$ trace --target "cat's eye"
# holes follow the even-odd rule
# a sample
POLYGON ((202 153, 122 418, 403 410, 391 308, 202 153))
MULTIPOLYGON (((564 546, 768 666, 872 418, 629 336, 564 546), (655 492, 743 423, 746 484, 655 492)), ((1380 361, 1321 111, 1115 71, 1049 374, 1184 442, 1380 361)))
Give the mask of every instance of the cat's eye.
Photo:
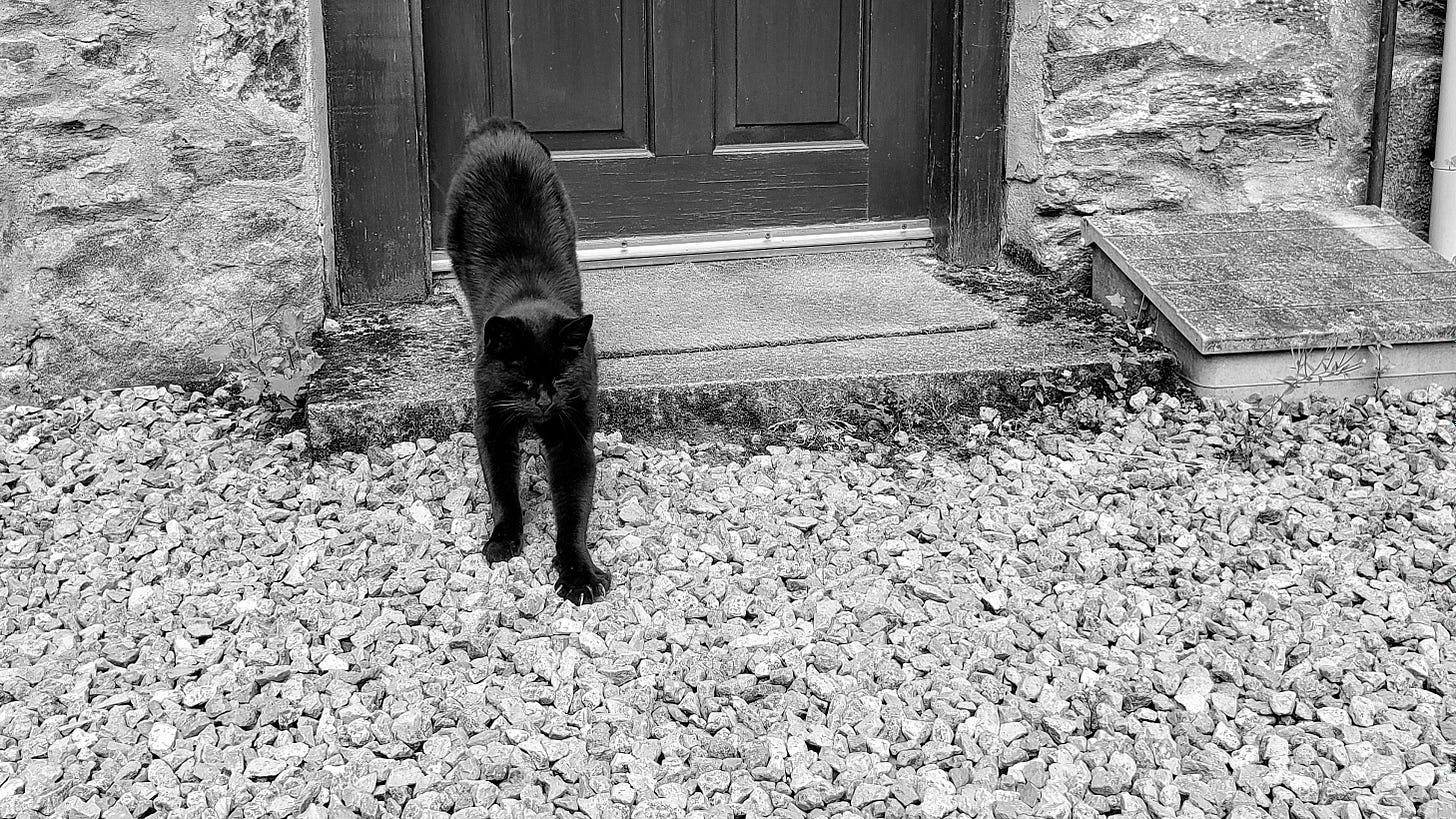
POLYGON ((515 344, 488 343, 483 352, 492 359, 511 367, 518 367, 524 362, 523 348, 515 344))

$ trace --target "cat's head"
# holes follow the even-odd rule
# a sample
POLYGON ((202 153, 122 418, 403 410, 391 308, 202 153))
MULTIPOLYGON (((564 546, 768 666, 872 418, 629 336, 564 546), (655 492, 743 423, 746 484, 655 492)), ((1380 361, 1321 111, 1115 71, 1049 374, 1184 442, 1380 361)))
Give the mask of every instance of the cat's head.
POLYGON ((483 361, 496 375, 496 381, 505 394, 497 397, 504 409, 537 421, 556 414, 564 403, 582 394, 587 371, 581 366, 589 341, 593 319, 592 315, 573 316, 553 309, 529 307, 489 318, 483 325, 480 350, 483 361))

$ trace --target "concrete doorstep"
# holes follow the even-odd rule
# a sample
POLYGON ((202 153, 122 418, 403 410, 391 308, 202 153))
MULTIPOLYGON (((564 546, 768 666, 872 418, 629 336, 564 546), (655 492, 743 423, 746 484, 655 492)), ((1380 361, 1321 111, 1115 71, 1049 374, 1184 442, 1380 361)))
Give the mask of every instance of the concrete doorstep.
MULTIPOLYGON (((1031 392, 1021 384, 1040 375, 1067 384, 1100 382, 1108 376, 1117 347, 1090 325, 1062 319, 1027 320, 1003 302, 970 294, 942 280, 939 264, 928 252, 890 250, 583 271, 586 308, 594 314, 601 368, 602 428, 636 438, 671 440, 724 430, 764 430, 787 421, 839 419, 855 425, 889 407, 909 419, 940 416, 989 404, 1010 410, 1025 405, 1031 392)), ((312 446, 323 451, 354 450, 404 440, 440 438, 468 429, 473 410, 470 331, 462 309, 449 292, 424 303, 351 307, 318 342, 327 363, 311 384, 307 415, 312 446)), ((1171 379, 1170 357, 1155 354, 1128 366, 1154 382, 1171 379)))

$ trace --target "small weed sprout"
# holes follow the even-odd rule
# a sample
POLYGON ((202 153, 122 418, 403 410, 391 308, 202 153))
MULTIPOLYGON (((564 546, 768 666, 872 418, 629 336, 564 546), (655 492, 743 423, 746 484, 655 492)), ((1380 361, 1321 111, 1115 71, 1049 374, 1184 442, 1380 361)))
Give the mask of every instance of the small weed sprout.
POLYGON ((1362 339, 1369 358, 1373 361, 1372 366, 1374 377, 1373 390, 1377 397, 1383 392, 1382 378, 1391 371, 1391 365, 1384 351, 1393 350, 1393 344, 1386 340, 1376 330, 1367 330, 1362 333, 1362 339))
POLYGON ((1279 398, 1280 402, 1291 393, 1302 387, 1349 375, 1361 369, 1364 361, 1359 352, 1352 349, 1345 349, 1337 358, 1335 348, 1331 346, 1323 349, 1322 354, 1317 362, 1312 363, 1312 358, 1315 352, 1312 348, 1295 348, 1290 350, 1294 361, 1293 372, 1280 381, 1287 386, 1279 398))
POLYGON ((1113 337, 1114 342, 1126 350, 1145 349, 1156 341, 1156 319, 1151 301, 1139 293, 1136 310, 1132 311, 1127 310, 1127 298, 1117 292, 1104 296, 1109 305, 1121 315, 1122 323, 1117 329, 1121 332, 1113 337))
POLYGON ((1150 351, 1161 346, 1156 334, 1156 314, 1150 301, 1139 293, 1136 310, 1127 310, 1127 297, 1116 292, 1103 297, 1113 310, 1111 339, 1120 349, 1110 354, 1111 373, 1104 381, 1111 394, 1120 399, 1125 398, 1130 384, 1124 366, 1130 358, 1135 359, 1138 352, 1150 351))
POLYGON ((1065 398, 1077 392, 1077 388, 1072 382, 1073 374, 1070 370, 1064 369, 1055 374, 1055 378, 1049 377, 1047 373, 1040 372, 1019 384, 1022 388, 1031 390, 1032 406, 1039 408, 1050 407, 1060 403, 1065 398))
POLYGON ((289 413, 297 411, 309 379, 321 366, 324 360, 300 336, 302 312, 296 307, 282 307, 259 323, 254 311, 250 308, 247 322, 233 321, 236 341, 220 341, 204 348, 203 359, 218 365, 218 376, 227 372, 230 363, 238 368, 231 373, 241 386, 241 397, 250 404, 268 404, 273 409, 289 413))
POLYGON ((1297 347, 1291 349, 1292 364, 1291 373, 1280 380, 1285 386, 1282 392, 1271 401, 1256 417, 1252 418, 1246 428, 1239 436, 1235 450, 1252 456, 1257 437, 1262 438, 1272 433, 1271 416, 1284 405, 1289 396, 1301 388, 1333 379, 1345 377, 1359 371, 1366 364, 1360 350, 1352 349, 1338 350, 1332 345, 1319 350, 1309 347, 1297 347))

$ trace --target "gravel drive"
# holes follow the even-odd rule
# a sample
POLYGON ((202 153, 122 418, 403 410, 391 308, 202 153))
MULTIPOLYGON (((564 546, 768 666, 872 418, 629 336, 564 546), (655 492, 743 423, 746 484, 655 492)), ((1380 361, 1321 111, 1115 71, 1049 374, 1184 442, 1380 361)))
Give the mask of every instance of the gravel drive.
POLYGON ((528 558, 489 568, 479 556, 488 516, 468 435, 311 462, 300 432, 276 437, 257 418, 181 390, 137 389, 0 415, 0 817, 587 816, 1361 817, 1456 817, 1456 594, 1456 411, 1451 394, 1434 391, 1353 403, 1301 404, 1280 415, 1252 458, 1228 456, 1249 410, 1139 393, 1119 405, 1085 398, 1045 417, 1004 423, 990 413, 957 445, 877 444, 844 437, 815 451, 771 447, 762 455, 721 444, 657 451, 602 438, 596 553, 618 581, 605 603, 577 609, 551 593, 540 459, 528 457, 528 558))

